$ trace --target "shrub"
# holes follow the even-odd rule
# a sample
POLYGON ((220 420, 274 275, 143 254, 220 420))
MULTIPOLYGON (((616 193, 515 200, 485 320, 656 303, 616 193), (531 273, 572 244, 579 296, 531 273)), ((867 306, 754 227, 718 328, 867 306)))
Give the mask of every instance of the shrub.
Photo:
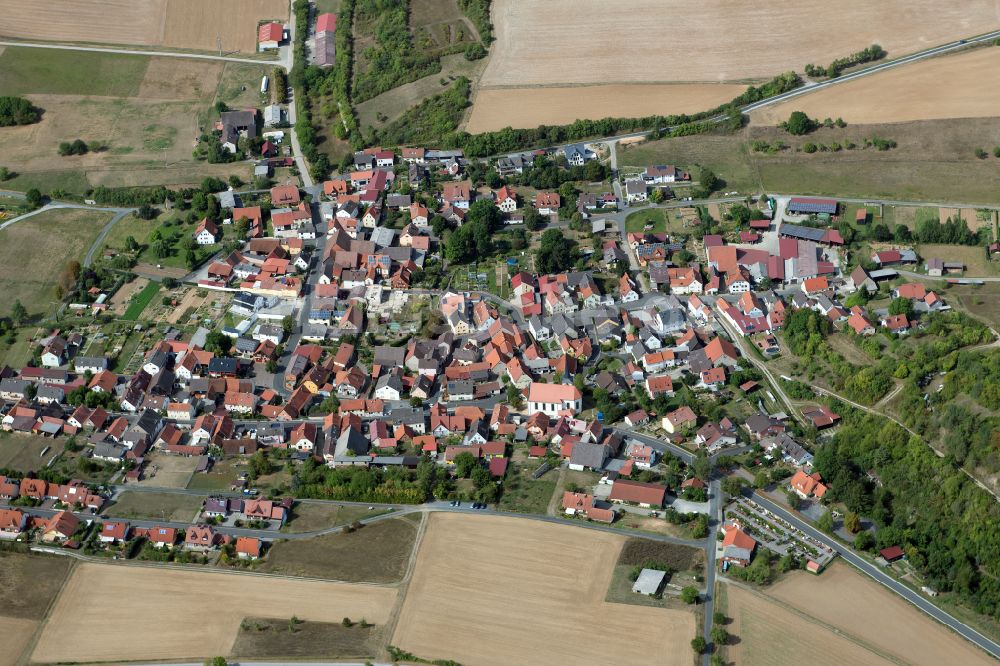
POLYGON ((807 116, 804 112, 798 111, 793 111, 790 115, 789 120, 785 122, 782 126, 785 130, 794 135, 804 135, 814 130, 816 126, 816 122, 807 116))
POLYGON ((808 142, 803 145, 803 152, 810 154, 817 152, 817 147, 815 143, 808 142))
POLYGON ((975 156, 980 159, 986 159, 987 157, 987 152, 982 148, 980 147, 975 149, 975 156))

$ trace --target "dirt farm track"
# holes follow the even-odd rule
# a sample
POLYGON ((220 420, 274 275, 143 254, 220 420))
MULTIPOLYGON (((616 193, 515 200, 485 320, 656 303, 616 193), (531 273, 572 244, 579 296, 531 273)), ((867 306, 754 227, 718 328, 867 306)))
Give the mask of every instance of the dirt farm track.
POLYGON ((87 661, 117 661, 196 658, 229 653, 243 618, 250 615, 286 620, 294 615, 304 620, 337 623, 344 617, 364 617, 376 624, 386 623, 398 593, 395 589, 379 586, 259 577, 226 573, 217 573, 84 563, 78 566, 61 592, 33 652, 31 661, 47 663, 77 661, 84 654, 87 661))
POLYGON ((505 517, 466 516, 439 513, 431 515, 417 558, 416 566, 391 644, 428 659, 449 659, 478 666, 518 664, 646 664, 689 666, 692 659, 689 643, 695 632, 695 617, 691 612, 604 602, 605 596, 624 538, 617 535, 589 531, 570 526, 546 525, 505 517), (637 640, 635 628, 646 627, 637 640))
POLYGON ((941 3, 930 0, 844 0, 835 4, 821 0, 735 2, 720 0, 689 3, 678 0, 637 0, 622 4, 596 0, 493 0, 493 20, 497 37, 481 82, 483 87, 632 82, 712 82, 767 78, 787 70, 801 71, 806 63, 824 64, 878 42, 893 57, 1000 27, 1000 3, 995 0, 968 0, 958 3, 941 3))
POLYGON ((269 19, 288 20, 289 4, 284 0, 48 0, 36 2, 21 0, 0 0, 0 37, 32 41, 80 42, 146 46, 215 51, 220 38, 224 52, 255 52, 258 22, 269 19))

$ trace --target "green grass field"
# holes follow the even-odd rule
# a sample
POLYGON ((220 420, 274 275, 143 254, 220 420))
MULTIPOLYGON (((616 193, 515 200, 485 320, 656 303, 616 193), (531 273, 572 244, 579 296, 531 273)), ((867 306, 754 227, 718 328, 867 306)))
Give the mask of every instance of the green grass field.
POLYGON ((654 233, 662 233, 666 231, 666 211, 662 209, 644 209, 631 214, 626 218, 625 227, 626 232, 630 233, 646 231, 646 225, 651 224, 652 228, 648 230, 654 233))
POLYGON ((43 469, 48 461, 62 449, 61 443, 53 447, 53 441, 39 436, 15 433, 1 433, 0 438, 0 466, 17 470, 23 472, 37 471, 43 469), (46 451, 45 456, 41 455, 42 451, 46 451))
POLYGON ((353 619, 359 623, 349 627, 334 623, 304 622, 292 626, 289 619, 281 620, 258 618, 247 618, 241 625, 231 652, 233 656, 252 659, 353 658, 363 659, 378 654, 381 632, 374 626, 363 627, 359 625, 361 618, 353 619))
POLYGON ((168 493, 125 491, 105 510, 109 516, 136 519, 141 519, 185 521, 192 521, 202 504, 203 497, 168 493))
POLYGON ((983 138, 1000 134, 1000 117, 910 122, 876 125, 849 125, 844 128, 820 129, 804 137, 795 137, 775 127, 751 126, 735 134, 712 134, 664 139, 618 150, 619 165, 640 167, 652 164, 673 164, 690 170, 696 179, 700 167, 709 167, 725 182, 720 189, 751 193, 763 191, 785 193, 952 202, 971 204, 1000 202, 1000 171, 993 160, 978 160, 973 150, 985 142, 983 138), (828 145, 850 141, 861 147, 866 137, 892 138, 899 145, 893 150, 879 151, 872 148, 808 154, 800 150, 806 142, 828 145), (751 140, 785 143, 789 148, 771 155, 749 151, 751 140))
POLYGON ((159 291, 160 287, 159 282, 150 282, 144 289, 133 297, 127 309, 122 318, 123 320, 133 321, 137 320, 143 311, 153 299, 159 291))
POLYGON ((7 47, 0 56, 0 95, 40 94, 89 95, 128 97, 135 96, 145 75, 150 59, 146 56, 28 48, 7 47))

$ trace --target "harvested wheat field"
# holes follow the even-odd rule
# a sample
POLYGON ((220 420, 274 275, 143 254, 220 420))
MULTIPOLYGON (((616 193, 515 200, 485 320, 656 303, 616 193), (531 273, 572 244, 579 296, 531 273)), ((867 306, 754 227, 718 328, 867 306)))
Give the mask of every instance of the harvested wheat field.
POLYGON ((39 622, 32 620, 0 616, 0 635, 3 639, 3 644, 0 650, 0 666, 15 666, 37 628, 39 622))
POLYGON ((1000 69, 1000 48, 980 48, 959 54, 941 57, 903 66, 804 95, 789 101, 761 109, 750 114, 752 124, 773 125, 786 120, 792 111, 800 110, 815 118, 840 117, 850 123, 880 123, 957 118, 994 117, 1000 102, 1000 87, 986 84, 1000 69))
POLYGON ((728 633, 739 639, 726 648, 728 660, 738 665, 797 666, 802 663, 804 654, 809 654, 808 661, 816 666, 839 666, 846 664, 861 666, 889 666, 893 662, 836 633, 830 628, 784 607, 780 604, 752 591, 731 584, 726 586, 728 602, 727 616, 731 618, 731 624, 725 627, 728 633))
POLYGON ((741 94, 746 87, 738 84, 692 84, 640 85, 608 85, 565 87, 502 88, 482 89, 477 91, 466 131, 476 133, 497 130, 509 126, 516 128, 532 128, 542 124, 559 125, 571 123, 579 118, 628 117, 693 113, 713 108, 741 94))
POLYGON ((836 562, 819 577, 803 572, 793 573, 772 588, 771 595, 829 625, 905 662, 916 665, 962 664, 966 666, 996 664, 988 655, 932 619, 899 597, 842 562, 836 562), (815 599, 821 599, 823 603, 809 603, 815 599))
POLYGON ((931 0, 848 0, 838 3, 804 0, 792 3, 775 0, 736 3, 726 0, 709 0, 695 4, 672 0, 639 0, 613 8, 600 0, 494 0, 493 15, 496 39, 482 85, 515 85, 624 82, 725 81, 766 78, 792 69, 800 71, 806 63, 825 64, 878 42, 893 57, 1000 27, 1000 5, 994 0, 973 0, 945 5, 931 0))
POLYGON ((28 41, 34 40, 152 46, 213 51, 218 49, 217 38, 221 38, 224 51, 255 52, 258 22, 269 19, 287 20, 289 5, 283 0, 120 0, 47 0, 43 2, 25 2, 21 0, 0 0, 0 10, 5 20, 0 26, 0 36, 28 41))
POLYGON ((387 622, 398 592, 391 588, 220 573, 81 563, 62 591, 32 654, 33 662, 112 661, 199 658, 230 653, 242 619, 248 615, 287 620, 294 615, 306 621, 340 622, 343 617, 362 618, 377 625, 387 622), (100 621, 94 622, 94 608, 100 608, 100 621))
POLYGON ((452 659, 465 664, 485 665, 574 663, 607 665, 610 654, 616 664, 691 664, 690 640, 695 631, 695 616, 690 612, 608 603, 604 600, 624 538, 617 535, 505 517, 469 516, 432 513, 417 558, 416 566, 391 644, 427 659, 452 659), (635 640, 635 627, 646 627, 641 640, 635 640))

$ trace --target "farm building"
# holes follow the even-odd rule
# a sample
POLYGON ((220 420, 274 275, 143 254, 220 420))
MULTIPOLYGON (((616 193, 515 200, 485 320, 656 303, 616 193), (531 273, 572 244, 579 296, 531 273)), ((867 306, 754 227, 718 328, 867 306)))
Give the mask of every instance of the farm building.
POLYGON ((277 49, 284 39, 284 26, 279 23, 265 23, 260 25, 258 32, 258 50, 261 51, 277 49))
POLYGON ((791 224, 782 224, 779 229, 780 236, 821 243, 826 243, 832 245, 842 245, 844 241, 839 232, 835 229, 823 229, 791 224))
POLYGON ((337 15, 330 13, 325 13, 318 16, 316 20, 315 33, 312 54, 312 59, 314 64, 321 67, 333 66, 336 58, 335 37, 337 21, 337 15))
POLYGON ((837 212, 838 205, 836 200, 829 199, 807 198, 792 198, 789 203, 787 208, 788 214, 824 214, 835 215, 837 212))
POLYGON ((655 596, 660 590, 666 575, 666 571, 644 568, 631 588, 634 593, 650 596, 655 596))

